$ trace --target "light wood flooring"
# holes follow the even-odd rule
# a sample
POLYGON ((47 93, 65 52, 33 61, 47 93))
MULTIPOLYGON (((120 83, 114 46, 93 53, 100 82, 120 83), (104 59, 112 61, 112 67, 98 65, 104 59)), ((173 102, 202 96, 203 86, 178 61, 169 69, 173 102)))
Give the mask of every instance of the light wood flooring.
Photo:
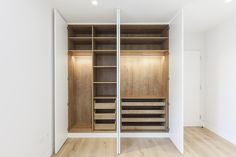
MULTIPOLYGON (((230 143, 206 129, 200 128, 185 128, 185 154, 181 155, 169 139, 141 139, 143 138, 135 139, 131 138, 122 140, 122 153, 118 157, 236 157, 236 146, 230 143)), ((116 143, 115 139, 69 139, 65 144, 61 150, 56 157, 116 157, 116 143)))

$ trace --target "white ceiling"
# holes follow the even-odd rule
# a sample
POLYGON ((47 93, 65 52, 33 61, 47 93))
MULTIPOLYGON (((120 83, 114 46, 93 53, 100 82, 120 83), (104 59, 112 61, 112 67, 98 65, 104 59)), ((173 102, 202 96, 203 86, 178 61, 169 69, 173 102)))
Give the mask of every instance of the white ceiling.
POLYGON ((180 8, 184 8, 185 24, 185 31, 190 32, 201 32, 205 31, 221 22, 223 20, 231 16, 235 13, 236 15, 236 0, 228 4, 224 4, 224 0, 98 0, 98 5, 96 6, 91 5, 91 0, 54 0, 54 6, 58 9, 68 22, 73 23, 112 23, 116 21, 116 8, 121 8, 121 22, 126 23, 162 23, 169 22, 180 8))
POLYGON ((185 31, 190 32, 204 32, 215 26, 219 24, 223 21, 228 19, 229 18, 236 18, 236 0, 232 0, 232 2, 227 4, 224 3, 224 0, 194 0, 193 2, 183 6, 184 10, 185 31))

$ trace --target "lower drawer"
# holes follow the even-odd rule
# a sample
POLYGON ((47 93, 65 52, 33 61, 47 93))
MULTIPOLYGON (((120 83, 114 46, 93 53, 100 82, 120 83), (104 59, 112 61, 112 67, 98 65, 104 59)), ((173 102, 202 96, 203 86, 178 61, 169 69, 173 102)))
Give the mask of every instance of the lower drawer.
POLYGON ((165 126, 122 126, 122 130, 125 131, 144 131, 159 130, 164 130, 165 128, 165 126))
POLYGON ((113 124, 95 124, 95 130, 115 130, 116 126, 115 128, 115 123, 111 123, 113 124))
POLYGON ((97 120, 104 120, 108 119, 115 120, 116 118, 116 117, 115 113, 95 113, 94 119, 97 120))

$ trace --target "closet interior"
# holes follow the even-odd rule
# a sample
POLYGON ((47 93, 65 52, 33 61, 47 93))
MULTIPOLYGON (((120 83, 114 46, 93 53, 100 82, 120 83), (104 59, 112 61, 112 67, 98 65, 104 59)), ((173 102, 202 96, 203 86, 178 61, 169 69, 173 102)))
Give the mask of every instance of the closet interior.
POLYGON ((169 38, 169 25, 120 25, 120 56, 117 55, 117 36, 116 25, 68 25, 68 64, 69 106, 68 112, 69 118, 68 128, 69 132, 112 132, 116 131, 116 116, 117 110, 116 106, 117 92, 117 86, 121 87, 120 88, 121 101, 120 122, 122 132, 151 131, 168 131, 168 60, 169 38), (120 84, 117 83, 117 72, 120 71, 120 84), (117 56, 120 60, 120 67, 117 66, 117 56))

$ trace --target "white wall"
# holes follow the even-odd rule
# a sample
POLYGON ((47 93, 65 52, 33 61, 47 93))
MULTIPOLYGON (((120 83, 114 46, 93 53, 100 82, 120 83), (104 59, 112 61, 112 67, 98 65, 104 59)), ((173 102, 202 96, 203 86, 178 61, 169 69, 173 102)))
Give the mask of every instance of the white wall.
POLYGON ((202 52, 204 51, 205 47, 205 33, 199 32, 186 32, 184 35, 184 49, 187 50, 191 51, 194 50, 198 50, 202 52))
POLYGON ((0 82, 0 123, 1 127, 0 132, 0 156, 5 157, 50 157, 52 150, 52 13, 50 0, 8 0, 6 1, 1 1, 0 8, 1 23, 0 28, 0 69, 1 73, 0 82))
POLYGON ((236 107, 236 28, 236 15, 234 17, 225 22, 209 31, 206 35, 206 91, 206 100, 204 118, 204 126, 215 132, 230 141, 236 144, 236 107))
POLYGON ((196 108, 195 106, 191 106, 196 104, 184 104, 184 125, 187 126, 202 126, 202 119, 204 115, 203 115, 205 95, 204 96, 205 90, 205 75, 204 77, 205 70, 205 33, 201 32, 186 32, 184 36, 184 47, 185 53, 191 52, 194 51, 199 51, 201 56, 200 71, 200 81, 201 85, 200 102, 199 106, 200 110, 199 121, 196 123, 197 122, 192 120, 197 118, 192 117, 197 114, 189 114, 187 113, 191 112, 188 110, 192 108, 196 108))

